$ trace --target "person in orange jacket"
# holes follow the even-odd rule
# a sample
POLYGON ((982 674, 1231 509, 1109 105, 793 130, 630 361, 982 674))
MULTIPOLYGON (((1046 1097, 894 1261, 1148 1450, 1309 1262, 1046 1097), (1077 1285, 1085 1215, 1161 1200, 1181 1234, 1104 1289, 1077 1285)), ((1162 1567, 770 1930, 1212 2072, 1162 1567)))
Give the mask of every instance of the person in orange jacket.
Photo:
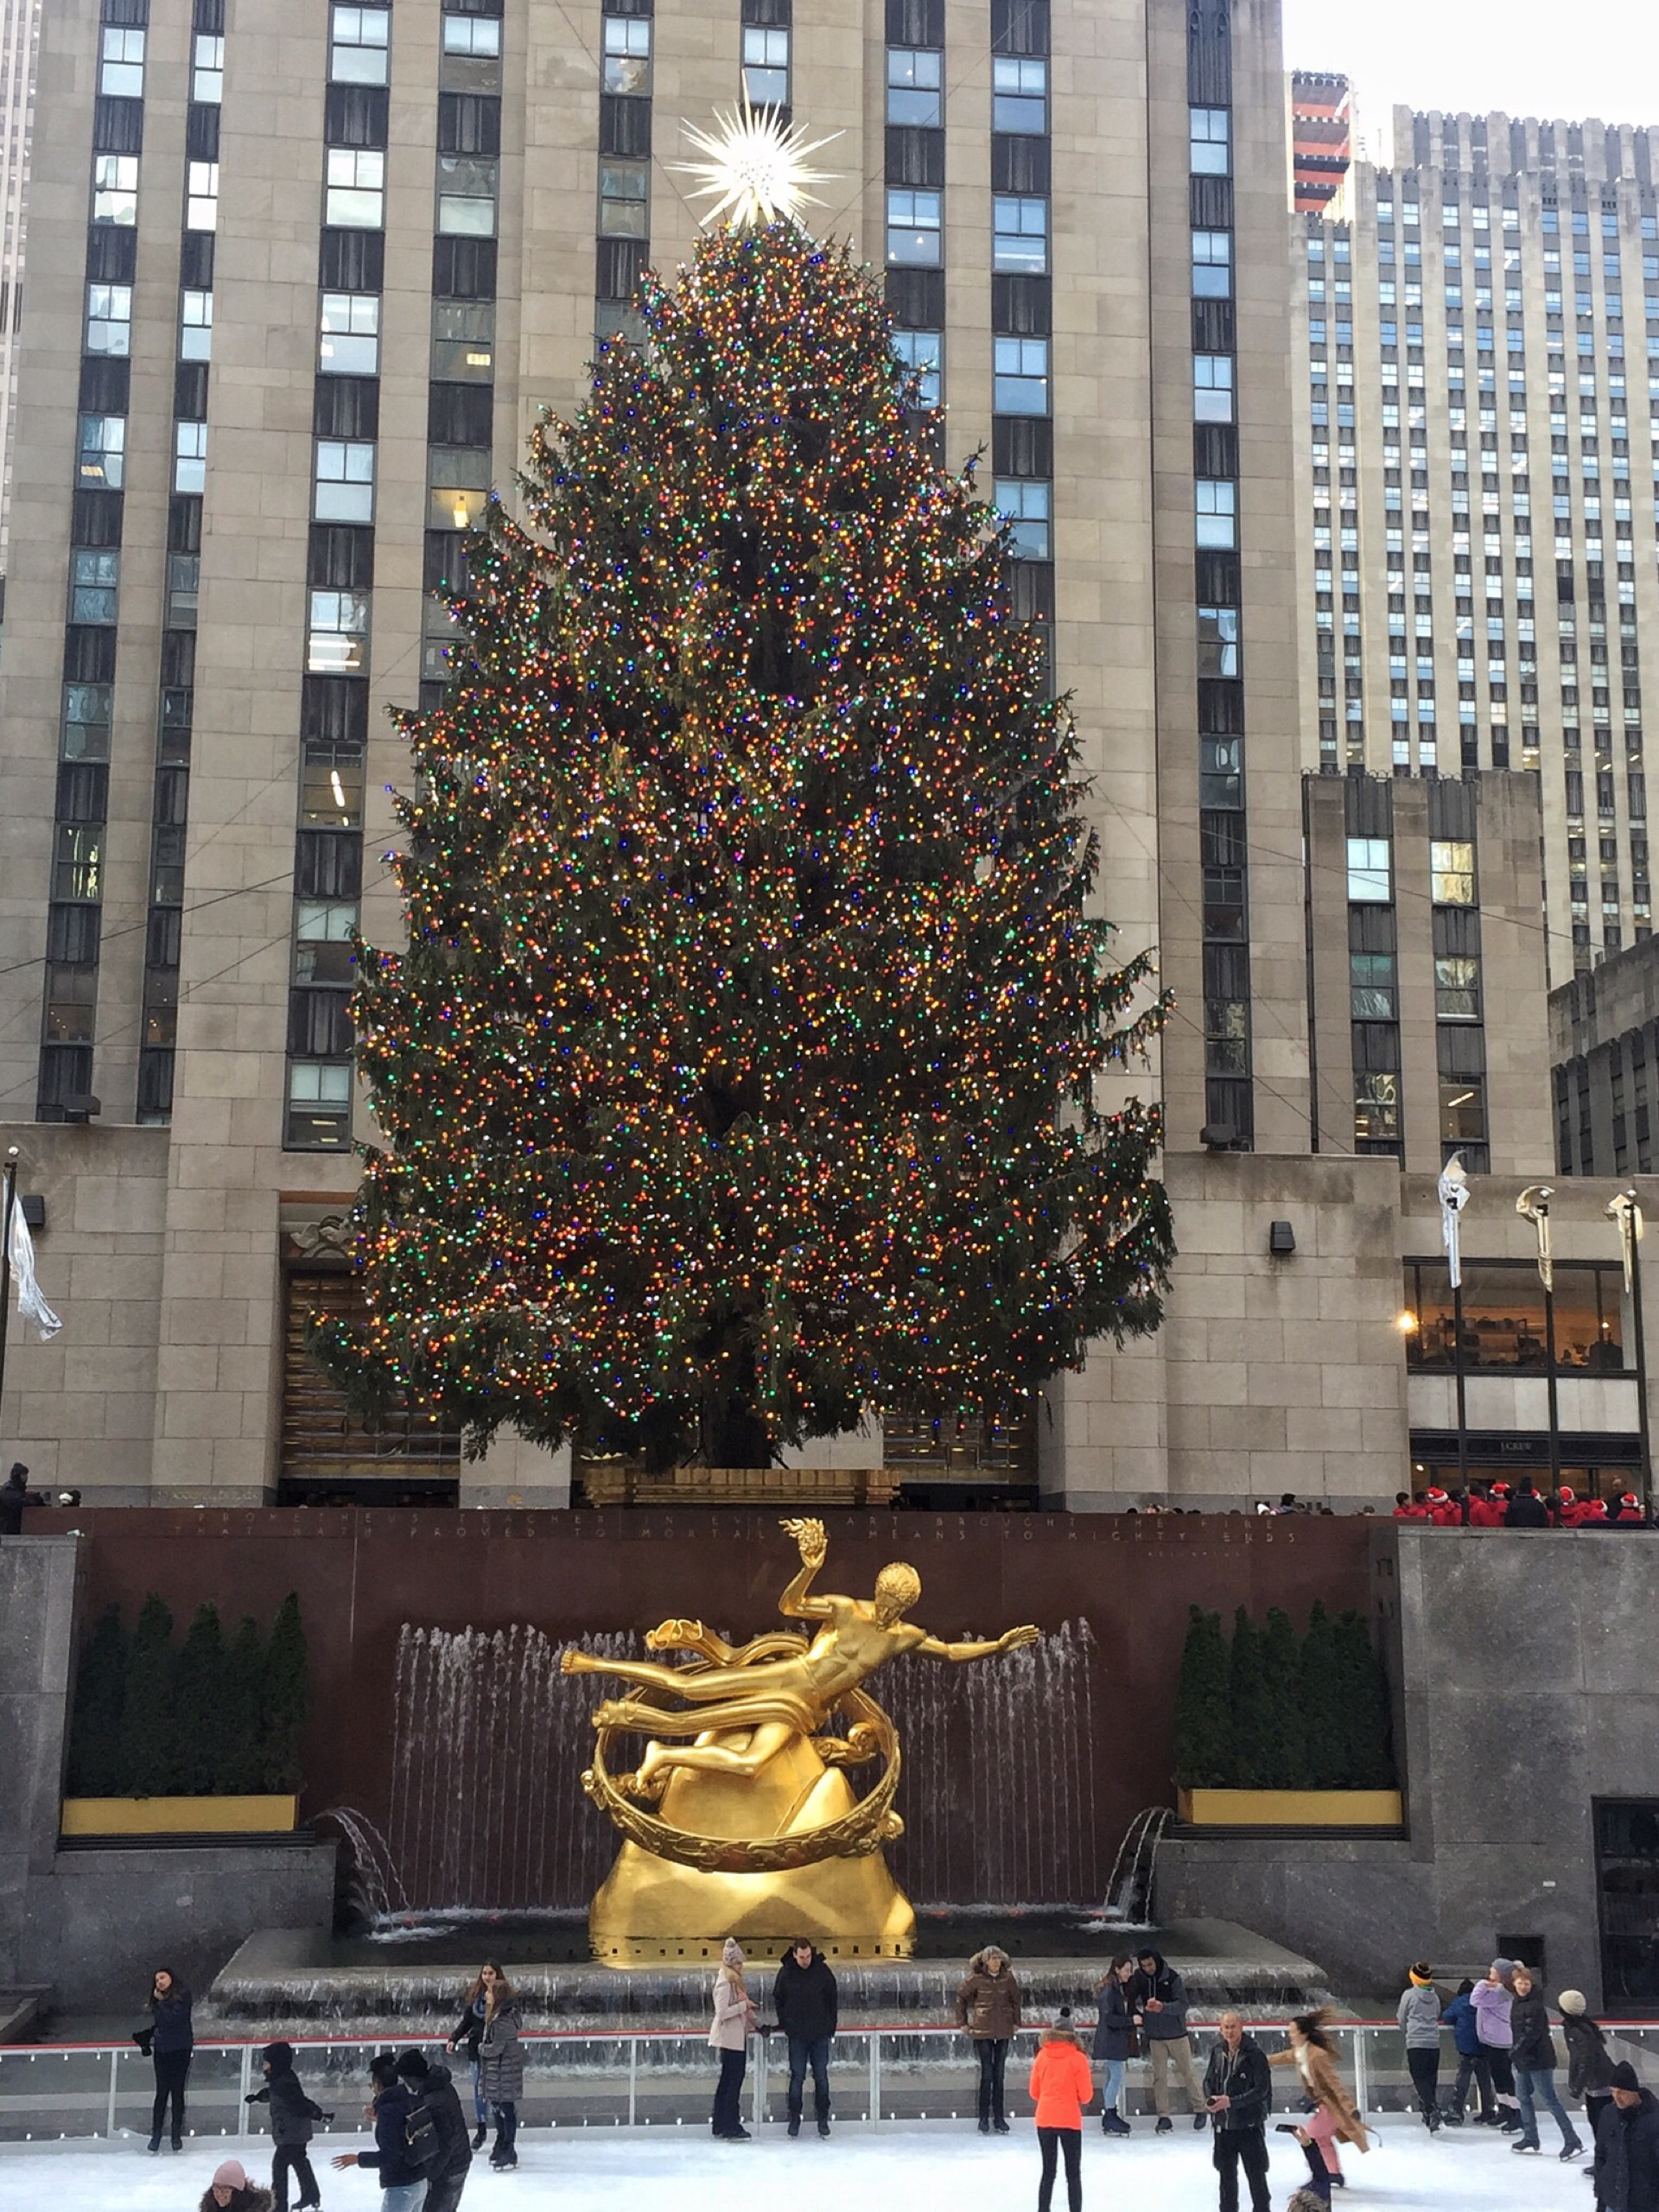
POLYGON ((1038 2201, 1039 2212, 1050 2212, 1058 2155, 1064 2153, 1069 2212, 1082 2212, 1081 2169, 1082 2108, 1091 2101, 1095 2088, 1091 2069, 1074 2030, 1071 2007, 1062 2005, 1053 2025, 1045 2030, 1031 2072, 1027 2090, 1036 2104, 1035 2120, 1041 2157, 1041 2173, 1038 2201))

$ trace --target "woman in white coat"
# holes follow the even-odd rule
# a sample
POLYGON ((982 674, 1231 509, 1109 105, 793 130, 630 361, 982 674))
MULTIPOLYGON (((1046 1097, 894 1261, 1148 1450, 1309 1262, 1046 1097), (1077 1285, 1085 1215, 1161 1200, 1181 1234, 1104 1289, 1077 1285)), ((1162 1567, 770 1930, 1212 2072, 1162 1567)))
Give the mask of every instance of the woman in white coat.
POLYGON ((708 2040, 720 2056, 720 2075, 713 2102, 712 2134, 717 2140, 747 2141, 751 2137, 741 2123, 741 2094, 747 2067, 748 2037, 757 2024, 757 2013, 744 1980, 745 1956, 735 1939, 728 1938, 723 1947, 722 1961, 713 1986, 713 2019, 708 2040))

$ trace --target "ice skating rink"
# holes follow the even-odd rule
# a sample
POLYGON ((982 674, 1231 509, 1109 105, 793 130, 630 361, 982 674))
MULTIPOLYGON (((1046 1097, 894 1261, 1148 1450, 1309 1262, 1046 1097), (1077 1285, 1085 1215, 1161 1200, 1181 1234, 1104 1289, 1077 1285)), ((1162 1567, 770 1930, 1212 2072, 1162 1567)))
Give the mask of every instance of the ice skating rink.
MULTIPOLYGON (((520 2135, 518 2172, 499 2177, 475 2159, 463 2201, 464 2212, 550 2205, 563 2212, 701 2212, 712 2203, 786 2206, 789 2212, 957 2212, 978 2202, 1011 2209, 1034 2202, 1039 2168, 1034 2135, 1027 2120, 1007 2139, 982 2139, 971 2128, 890 2126, 874 2134, 852 2127, 825 2143, 808 2127, 795 2142, 773 2125, 748 2144, 720 2145, 691 2126, 625 2135, 607 2130, 538 2130, 520 2135)), ((1548 2145, 1540 2158, 1519 2158, 1485 2129, 1445 2130, 1433 2140, 1402 2117, 1384 2118, 1370 2155, 1344 2157, 1350 2183, 1334 2195, 1335 2206, 1425 2212, 1591 2212, 1592 2193, 1579 2164, 1564 2167, 1548 2145)), ((261 2185, 269 2181, 269 2145, 207 2139, 152 2159, 137 2137, 112 2143, 0 2146, 0 2205, 27 2212, 194 2212, 219 2158, 240 2155, 261 2185)), ((1134 2204, 1164 2212, 1215 2212, 1218 2195, 1208 2147, 1179 2115, 1174 2134, 1156 2139, 1142 2121, 1130 2140, 1106 2141, 1096 2126, 1084 2135, 1084 2203, 1094 2212, 1134 2204)), ((325 2212, 378 2212, 379 2196, 367 2174, 336 2171, 315 2158, 325 2212)), ((1294 2140, 1270 2135, 1273 2207, 1281 2212, 1306 2166, 1294 2140)), ((329 2136, 327 2151, 370 2146, 369 2139, 329 2136)))

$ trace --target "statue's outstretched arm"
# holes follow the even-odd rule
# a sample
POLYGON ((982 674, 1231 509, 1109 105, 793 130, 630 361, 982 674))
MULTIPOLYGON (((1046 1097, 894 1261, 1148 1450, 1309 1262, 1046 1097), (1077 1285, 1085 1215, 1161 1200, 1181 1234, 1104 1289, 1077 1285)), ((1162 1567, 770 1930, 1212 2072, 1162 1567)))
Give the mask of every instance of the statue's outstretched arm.
POLYGON ((1040 1632, 1035 1626, 1026 1624, 1008 1630, 1002 1637, 992 1641, 948 1643, 930 1636, 912 1648, 919 1654, 955 1662, 963 1662, 1000 1655, 1033 1643, 1039 1639, 1040 1632))
POLYGON ((810 1585, 827 1555, 827 1535, 822 1522, 815 1519, 785 1519, 780 1525, 798 1541, 802 1566, 779 1599, 779 1612, 788 1618, 823 1619, 832 1617, 833 1600, 810 1596, 810 1585))

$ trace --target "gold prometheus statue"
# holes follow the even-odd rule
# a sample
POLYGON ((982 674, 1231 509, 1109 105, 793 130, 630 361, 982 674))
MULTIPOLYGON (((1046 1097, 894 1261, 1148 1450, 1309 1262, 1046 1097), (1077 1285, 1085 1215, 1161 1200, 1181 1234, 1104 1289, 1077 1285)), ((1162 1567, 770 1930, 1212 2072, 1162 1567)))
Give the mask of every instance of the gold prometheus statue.
POLYGON ((690 1664, 614 1661, 567 1649, 563 1671, 614 1675, 635 1693, 597 1707, 595 1757, 582 1784, 625 1838, 615 1866, 593 1904, 589 1923, 597 1953, 615 1959, 668 1956, 688 1942, 715 1943, 727 1935, 784 1942, 800 1933, 831 1948, 892 1955, 910 1949, 914 1917, 880 1855, 904 1827, 893 1806, 902 1762, 896 1729, 861 1685, 881 1663, 908 1652, 957 1662, 998 1656, 1035 1642, 1038 1630, 1022 1625, 990 1642, 944 1643, 904 1617, 920 1598, 920 1576, 902 1562, 881 1569, 870 1600, 811 1592, 828 1551, 825 1530, 816 1519, 782 1522, 798 1546, 801 1566, 779 1601, 785 1617, 823 1624, 813 1636, 777 1631, 733 1648, 694 1620, 670 1619, 646 1636, 649 1649, 693 1653, 690 1664), (645 1751, 633 1771, 612 1773, 607 1757, 617 1737, 645 1736, 645 1751), (882 1773, 862 1798, 855 1798, 844 1770, 881 1760, 882 1773), (845 1734, 829 1732, 835 1716, 847 1717, 845 1734))

